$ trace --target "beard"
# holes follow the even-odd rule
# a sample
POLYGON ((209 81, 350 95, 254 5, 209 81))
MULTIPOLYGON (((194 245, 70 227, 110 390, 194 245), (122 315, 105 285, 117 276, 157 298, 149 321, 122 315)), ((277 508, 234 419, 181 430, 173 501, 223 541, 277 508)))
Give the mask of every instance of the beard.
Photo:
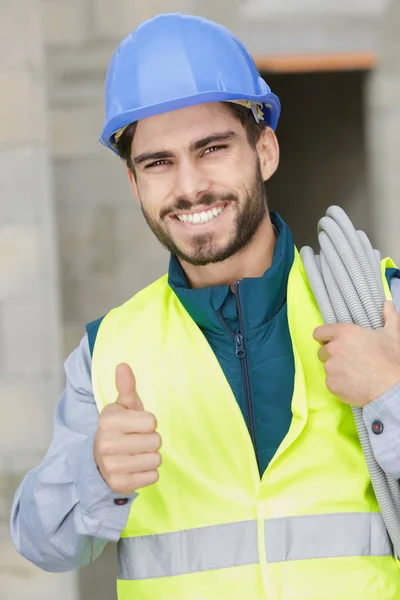
POLYGON ((168 251, 187 263, 196 266, 202 266, 227 260, 248 246, 268 213, 268 207, 266 193, 259 163, 257 162, 255 174, 253 180, 245 191, 245 197, 241 209, 239 197, 235 194, 231 193, 218 194, 210 193, 205 194, 196 205, 184 199, 177 201, 174 206, 163 210, 158 221, 151 217, 142 204, 141 207, 144 217, 150 228, 159 241, 168 251), (192 210, 197 205, 207 207, 223 202, 230 202, 236 206, 237 212, 229 241, 223 246, 215 242, 215 235, 212 233, 194 234, 190 242, 190 250, 184 251, 177 245, 167 229, 162 224, 164 218, 168 218, 170 213, 180 210, 192 210))

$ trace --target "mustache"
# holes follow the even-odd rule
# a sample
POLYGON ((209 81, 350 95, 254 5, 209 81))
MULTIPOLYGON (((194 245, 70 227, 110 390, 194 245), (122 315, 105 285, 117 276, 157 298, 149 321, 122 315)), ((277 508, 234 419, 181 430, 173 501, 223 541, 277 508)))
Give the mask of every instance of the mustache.
POLYGON ((163 219, 170 214, 179 211, 192 210, 199 206, 207 207, 222 202, 238 202, 238 196, 231 192, 221 194, 209 193, 204 194, 195 204, 184 198, 180 198, 173 206, 165 207, 160 213, 160 219, 163 219))

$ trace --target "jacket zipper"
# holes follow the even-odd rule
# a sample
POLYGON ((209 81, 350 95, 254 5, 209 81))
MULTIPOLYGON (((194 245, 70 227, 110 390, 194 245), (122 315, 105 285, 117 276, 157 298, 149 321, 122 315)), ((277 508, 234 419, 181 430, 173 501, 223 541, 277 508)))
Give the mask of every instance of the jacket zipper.
POLYGON ((240 298, 240 282, 236 282, 236 303, 239 322, 239 328, 236 334, 230 329, 223 316, 221 309, 217 312, 223 326, 235 342, 235 354, 240 359, 245 396, 246 420, 249 432, 253 445, 257 461, 258 463, 258 453, 254 419, 252 396, 251 391, 248 358, 245 345, 243 316, 240 298))

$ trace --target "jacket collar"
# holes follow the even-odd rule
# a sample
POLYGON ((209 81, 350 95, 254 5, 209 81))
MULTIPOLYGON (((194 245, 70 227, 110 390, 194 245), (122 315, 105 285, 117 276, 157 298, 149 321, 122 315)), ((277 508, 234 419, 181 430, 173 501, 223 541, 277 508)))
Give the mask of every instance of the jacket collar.
MULTIPOLYGON (((294 245, 292 235, 289 228, 277 213, 271 212, 271 220, 277 232, 277 237, 271 266, 260 278, 246 278, 240 281, 240 295, 247 329, 255 329, 268 322, 279 312, 286 300, 287 285, 289 273, 294 259, 294 245)), ((216 286, 198 289, 191 289, 185 274, 177 258, 171 254, 169 267, 168 280, 169 284, 187 311, 200 328, 217 332, 223 331, 223 326, 217 312, 221 309, 225 319, 233 329, 237 329, 237 318, 236 299, 229 285, 216 286)))

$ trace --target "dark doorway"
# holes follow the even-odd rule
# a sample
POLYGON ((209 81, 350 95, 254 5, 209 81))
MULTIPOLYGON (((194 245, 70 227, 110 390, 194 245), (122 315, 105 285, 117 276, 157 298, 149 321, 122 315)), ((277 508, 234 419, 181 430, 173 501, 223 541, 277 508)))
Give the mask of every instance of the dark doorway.
POLYGON ((281 163, 278 171, 267 185, 270 208, 278 211, 291 227, 297 246, 309 245, 316 247, 317 223, 331 204, 338 204, 347 212, 357 229, 368 230, 367 173, 367 157, 364 130, 365 119, 364 110, 364 90, 367 71, 299 74, 273 74, 263 73, 264 78, 282 101, 282 112, 277 132, 281 150, 281 163))

